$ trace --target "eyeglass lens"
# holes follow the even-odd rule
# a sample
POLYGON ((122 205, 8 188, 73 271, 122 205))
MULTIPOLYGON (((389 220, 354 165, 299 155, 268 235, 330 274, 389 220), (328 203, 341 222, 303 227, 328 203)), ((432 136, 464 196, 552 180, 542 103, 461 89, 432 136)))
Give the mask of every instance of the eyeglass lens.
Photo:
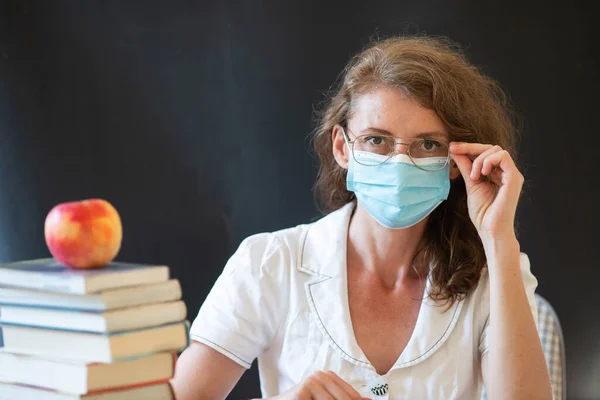
MULTIPOLYGON (((422 138, 413 139, 404 144, 408 146, 407 152, 414 164, 420 168, 425 169, 435 170, 443 168, 447 162, 449 151, 446 143, 434 139, 422 138), (439 160, 424 160, 430 158, 436 158, 439 160)), ((375 157, 371 158, 367 157, 355 157, 356 161, 365 165, 376 165, 380 164, 395 154, 398 143, 394 137, 383 135, 363 135, 356 138, 354 142, 353 151, 363 152, 386 157, 375 157)))

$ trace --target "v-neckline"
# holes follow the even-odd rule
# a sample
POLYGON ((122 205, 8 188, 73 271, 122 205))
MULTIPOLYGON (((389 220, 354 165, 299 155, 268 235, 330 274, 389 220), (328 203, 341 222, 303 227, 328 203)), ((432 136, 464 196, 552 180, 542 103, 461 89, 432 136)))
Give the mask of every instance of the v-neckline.
POLYGON ((364 351, 358 342, 354 328, 355 328, 352 318, 350 310, 349 285, 349 272, 347 260, 347 249, 344 264, 345 266, 343 276, 345 290, 343 291, 342 300, 345 312, 344 315, 344 322, 348 329, 349 339, 357 349, 359 349, 362 356, 367 361, 369 365, 378 375, 385 376, 389 374, 397 365, 401 360, 404 353, 414 340, 415 334, 420 326, 420 321, 423 317, 424 304, 424 300, 429 292, 430 284, 429 274, 427 275, 419 306, 419 310, 412 331, 406 344, 391 367, 384 373, 380 374, 366 355, 364 351))

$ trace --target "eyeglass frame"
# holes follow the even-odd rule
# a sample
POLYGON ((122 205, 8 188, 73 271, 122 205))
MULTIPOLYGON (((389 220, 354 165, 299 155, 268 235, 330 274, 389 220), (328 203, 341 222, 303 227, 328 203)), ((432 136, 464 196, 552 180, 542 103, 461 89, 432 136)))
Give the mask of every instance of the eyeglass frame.
MULTIPOLYGON (((450 160, 449 143, 443 140, 431 138, 413 138, 407 139, 391 136, 388 137, 395 139, 394 140, 397 146, 398 144, 407 146, 407 154, 413 165, 422 170, 428 172, 436 172, 444 169, 449 164, 450 160), (444 164, 439 169, 425 169, 417 165, 410 153, 410 145, 413 140, 429 140, 444 143, 448 149, 448 155, 444 164), (412 141, 408 143, 399 142, 399 140, 408 140, 412 141)), ((394 155, 399 154, 396 150, 389 154, 389 157, 381 163, 372 165, 364 164, 357 160, 354 154, 354 143, 359 137, 366 136, 372 136, 367 134, 363 135, 355 135, 348 127, 340 126, 342 130, 344 139, 346 143, 350 148, 352 156, 355 160, 358 163, 365 166, 376 166, 381 165, 390 160, 394 155), (350 140, 350 136, 346 133, 346 129, 355 136, 355 140, 350 140)), ((379 135, 382 136, 387 136, 389 135, 379 135)))

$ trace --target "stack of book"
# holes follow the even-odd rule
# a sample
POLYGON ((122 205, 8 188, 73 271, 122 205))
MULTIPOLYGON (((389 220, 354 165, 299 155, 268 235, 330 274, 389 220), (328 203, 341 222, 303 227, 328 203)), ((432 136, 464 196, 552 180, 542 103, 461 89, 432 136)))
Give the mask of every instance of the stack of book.
POLYGON ((186 319, 187 310, 181 299, 181 287, 177 280, 169 278, 169 267, 114 262, 101 269, 77 270, 65 267, 50 258, 0 265, 0 400, 19 399, 54 400, 92 399, 99 400, 174 399, 168 382, 173 375, 176 355, 189 344, 189 325, 186 319))

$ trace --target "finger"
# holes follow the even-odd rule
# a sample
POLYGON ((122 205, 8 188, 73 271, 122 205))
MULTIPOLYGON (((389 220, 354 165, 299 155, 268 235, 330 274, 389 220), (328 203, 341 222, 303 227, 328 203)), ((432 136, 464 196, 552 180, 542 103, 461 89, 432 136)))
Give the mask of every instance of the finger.
POLYGON ((491 161, 486 158, 483 163, 481 170, 481 175, 487 176, 491 174, 497 167, 493 165, 491 161))
POLYGON ((506 150, 503 150, 492 154, 486 158, 482 169, 482 173, 486 172, 486 175, 490 173, 494 167, 500 167, 503 176, 502 180, 502 184, 520 183, 518 178, 522 178, 522 177, 510 155, 506 150), (504 178, 505 175, 506 181, 504 178))
MULTIPOLYGON (((316 379, 310 388, 311 400, 338 400, 338 398, 333 396, 325 386, 316 379)), ((340 398, 340 400, 346 400, 341 398, 340 398)))
POLYGON ((480 177, 482 172, 482 168, 484 161, 489 155, 503 150, 500 146, 493 146, 488 149, 482 153, 474 160, 471 172, 471 179, 477 181, 480 177))
POLYGON ((319 372, 314 375, 315 379, 319 382, 332 397, 337 400, 353 400, 358 398, 352 396, 346 392, 336 379, 333 378, 331 374, 324 372, 319 372))
POLYGON ((362 399, 362 396, 349 384, 332 371, 327 371, 326 373, 339 387, 343 389, 350 399, 354 399, 358 400, 362 399))
POLYGON ((479 156, 479 155, 493 146, 489 144, 474 143, 458 142, 450 142, 450 152, 455 154, 459 154, 466 155, 473 157, 479 156))
POLYGON ((494 177, 493 181, 498 185, 499 189, 497 195, 497 197, 501 203, 505 204, 507 212, 514 217, 520 196, 522 187, 524 180, 523 176, 517 168, 509 153, 505 151, 493 154, 487 162, 496 167, 498 173, 494 173, 494 177))
POLYGON ((472 162, 467 155, 451 154, 451 157, 455 162, 462 176, 468 191, 473 184, 473 181, 471 180, 470 175, 472 168, 472 162))
POLYGON ((498 166, 503 169, 499 164, 494 164, 494 160, 498 159, 502 159, 503 157, 507 157, 507 164, 504 165, 509 169, 516 169, 516 165, 515 167, 514 161, 510 155, 506 150, 502 150, 499 152, 504 154, 488 159, 489 157, 484 160, 481 171, 481 175, 488 175, 498 166))

